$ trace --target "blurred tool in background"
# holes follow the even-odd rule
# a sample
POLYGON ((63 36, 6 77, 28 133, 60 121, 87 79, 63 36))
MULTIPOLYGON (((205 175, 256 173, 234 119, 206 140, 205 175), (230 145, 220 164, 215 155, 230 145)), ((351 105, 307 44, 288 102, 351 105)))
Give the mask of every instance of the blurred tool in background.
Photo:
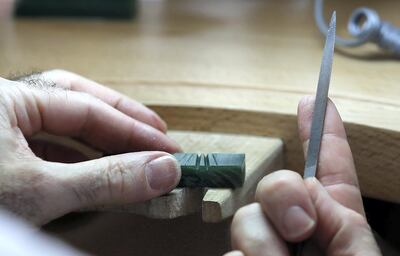
MULTIPOLYGON (((353 47, 360 46, 369 42, 377 44, 381 48, 396 56, 400 56, 400 28, 396 27, 387 21, 382 21, 379 16, 374 10, 365 7, 361 7, 354 10, 348 21, 348 32, 356 38, 347 39, 337 36, 335 45, 347 47, 353 47)), ((327 34, 328 27, 325 21, 323 13, 324 13, 323 8, 324 0, 315 0, 314 14, 317 25, 320 31, 325 35, 327 34)))
POLYGON ((119 19, 127 19, 134 18, 136 2, 135 0, 62 0, 53 1, 55 0, 18 0, 16 8, 16 15, 21 16, 59 16, 82 17, 93 17, 119 19))
MULTIPOLYGON (((113 1, 105 0, 60 0, 56 1, 52 0, 21 0, 17 1, 16 12, 17 16, 61 16, 84 17, 94 17, 120 19, 128 19, 134 17, 136 8, 136 0, 117 0, 113 1)), ((339 36, 337 38, 336 45, 346 47, 353 47, 360 46, 367 43, 374 43, 381 48, 394 55, 400 56, 400 29, 387 21, 382 21, 376 11, 365 7, 361 7, 354 10, 348 21, 348 31, 354 38, 347 39, 339 36)), ((324 0, 315 0, 314 14, 317 25, 320 30, 325 36, 328 28, 324 18, 323 11, 324 0)), ((0 12, 5 12, 10 13, 7 6, 12 7, 10 3, 14 0, 0 0, 1 8, 0 12)))

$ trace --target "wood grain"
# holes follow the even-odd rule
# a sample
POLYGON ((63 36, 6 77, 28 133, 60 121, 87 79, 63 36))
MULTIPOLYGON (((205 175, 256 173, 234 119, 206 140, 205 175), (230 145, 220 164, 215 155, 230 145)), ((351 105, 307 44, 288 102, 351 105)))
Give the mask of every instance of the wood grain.
MULTIPOLYGON (((276 113, 268 113, 230 109, 191 108, 183 107, 163 107, 154 107, 168 122, 171 128, 176 129, 202 130, 204 131, 223 132, 245 134, 251 134, 263 136, 278 137, 283 139, 285 146, 285 168, 291 169, 297 171, 302 172, 304 165, 304 159, 302 150, 297 133, 297 123, 295 115, 289 116, 276 113)), ((395 131, 364 126, 347 122, 346 127, 347 133, 355 160, 360 185, 363 195, 388 201, 400 203, 400 160, 400 154, 399 150, 400 146, 400 133, 395 131)))
MULTIPOLYGON (((312 1, 236 1, 224 0, 218 1, 172 0, 167 2, 140 1, 137 19, 131 21, 69 20, 23 19, 1 24, 0 53, 2 57, 0 64, 0 74, 4 76, 14 73, 45 69, 62 68, 77 72, 109 86, 151 106, 164 117, 172 129, 239 133, 283 138, 285 145, 286 167, 299 171, 303 169, 303 158, 296 131, 296 105, 302 95, 315 93, 322 49, 323 38, 316 28, 312 15, 312 1)), ((356 49, 340 49, 335 53, 330 96, 337 105, 344 121, 354 155, 363 194, 367 196, 400 203, 400 85, 400 61, 389 58, 370 45, 356 49)), ((392 0, 372 1, 341 1, 327 1, 326 12, 336 8, 338 16, 338 34, 345 35, 347 17, 354 8, 363 5, 376 9, 382 18, 400 27, 399 1, 392 0)))
POLYGON ((158 197, 146 202, 109 207, 98 208, 95 210, 111 212, 122 212, 133 213, 147 217, 157 219, 173 219, 179 217, 193 214, 201 211, 202 200, 205 193, 204 189, 198 188, 178 188, 169 193, 169 194, 158 197))
POLYGON ((281 140, 275 139, 270 139, 253 136, 244 136, 245 141, 240 143, 241 136, 236 135, 233 139, 237 144, 234 148, 242 148, 243 152, 246 152, 246 175, 244 187, 235 190, 223 189, 209 189, 202 200, 202 217, 203 221, 216 223, 230 217, 241 207, 249 203, 254 201, 255 190, 259 181, 267 174, 273 171, 282 169, 284 165, 283 160, 283 144, 281 140))
MULTIPOLYGON (((0 74, 6 76, 12 73, 45 69, 64 68, 81 74, 106 84, 129 84, 142 81, 164 84, 187 83, 236 87, 282 90, 288 92, 313 93, 315 90, 324 40, 315 25, 312 14, 313 8, 313 1, 288 0, 284 1, 188 0, 172 0, 167 2, 139 1, 138 18, 130 21, 120 21, 44 19, 20 19, 12 23, 3 31, 0 43, 0 51, 2 58, 0 65, 0 74)), ((397 104, 400 90, 398 84, 400 62, 387 58, 370 45, 359 49, 347 50, 347 54, 336 53, 334 62, 331 95, 397 104), (352 52, 356 57, 349 56, 352 52)), ((338 33, 346 36, 346 21, 354 7, 364 5, 376 9, 382 17, 400 26, 400 18, 397 11, 400 7, 400 2, 395 0, 367 1, 357 0, 353 1, 340 0, 327 2, 326 12, 336 8, 338 17, 338 33)), ((135 97, 134 92, 129 95, 135 97)))
MULTIPOLYGON (((303 155, 297 135, 296 114, 297 103, 303 95, 315 93, 323 42, 323 38, 317 30, 312 17, 312 1, 287 0, 283 1, 195 0, 169 0, 165 1, 139 1, 138 18, 132 21, 72 20, 21 19, 13 22, 0 24, 0 75, 7 76, 11 74, 58 68, 74 71, 109 86, 153 107, 168 123, 170 129, 230 133, 283 138, 285 147, 285 167, 299 171, 303 170, 303 155)), ((400 85, 400 62, 381 53, 373 46, 369 45, 355 49, 341 49, 335 53, 330 95, 342 116, 354 155, 363 194, 367 196, 400 203, 400 85)), ((64 220, 63 226, 52 230, 71 243, 96 255, 185 255, 189 249, 194 255, 221 255, 229 249, 229 221, 210 225, 200 220, 200 214, 169 220, 159 220, 143 218, 127 213, 100 213, 85 223, 81 216, 73 221, 64 220)), ((338 33, 345 36, 345 23, 354 7, 367 6, 376 9, 382 18, 400 27, 400 1, 392 0, 368 1, 327 1, 326 12, 336 8, 338 16, 338 33)))
MULTIPOLYGON (((246 171, 244 184, 241 188, 233 189, 203 188, 177 188, 167 194, 142 203, 128 204, 116 206, 103 206, 87 209, 83 209, 83 211, 91 211, 124 212, 133 213, 151 218, 162 219, 171 219, 196 213, 201 212, 203 221, 208 222, 220 222, 232 216, 238 208, 254 201, 254 195, 257 184, 262 178, 269 173, 283 168, 284 164, 283 159, 283 143, 281 139, 256 136, 202 132, 174 131, 169 131, 168 136, 177 141, 181 146, 184 152, 195 152, 200 154, 215 153, 238 153, 245 154, 245 161, 246 171)), ((57 136, 45 133, 38 133, 31 140, 45 141, 71 148, 78 151, 90 159, 102 157, 102 153, 91 148, 70 138, 57 136)))
POLYGON ((153 218, 164 219, 169 219, 192 214, 198 212, 202 212, 202 217, 205 222, 219 222, 233 215, 239 207, 254 201, 254 194, 258 181, 264 176, 272 171, 278 170, 283 168, 283 142, 279 139, 269 138, 256 136, 195 132, 170 131, 169 135, 179 143, 185 152, 210 153, 208 152, 229 153, 246 153, 246 173, 245 182, 242 188, 234 189, 204 189, 179 188, 166 195, 150 200, 150 201, 137 204, 110 207, 98 209, 99 210, 125 212, 129 212, 138 214, 153 218))

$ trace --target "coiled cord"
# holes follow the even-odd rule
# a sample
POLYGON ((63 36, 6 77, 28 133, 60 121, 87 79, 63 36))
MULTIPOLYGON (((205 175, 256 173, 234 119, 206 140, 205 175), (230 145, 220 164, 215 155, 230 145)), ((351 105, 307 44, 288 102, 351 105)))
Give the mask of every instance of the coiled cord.
MULTIPOLYGON (((336 37, 336 44, 340 46, 351 47, 359 46, 369 42, 372 42, 376 44, 381 48, 390 52, 400 57, 400 28, 396 27, 390 23, 385 21, 381 21, 379 15, 373 10, 365 7, 361 7, 353 11, 348 22, 348 31, 354 38, 350 39, 346 39, 339 36, 336 37)), ((324 0, 315 0, 314 13, 315 20, 320 32, 326 35, 328 28, 323 15, 323 8, 324 0)))

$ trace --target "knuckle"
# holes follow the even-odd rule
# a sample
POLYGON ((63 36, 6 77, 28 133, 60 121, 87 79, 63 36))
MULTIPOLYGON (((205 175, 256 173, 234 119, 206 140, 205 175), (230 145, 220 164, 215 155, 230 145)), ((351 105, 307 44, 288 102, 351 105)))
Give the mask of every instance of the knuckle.
POLYGON ((75 75, 75 74, 69 71, 62 69, 52 69, 44 72, 45 75, 49 75, 53 77, 59 77, 63 79, 67 79, 68 80, 74 77, 75 75))
POLYGON ((125 104, 126 100, 125 96, 121 95, 122 96, 117 97, 114 103, 113 102, 113 107, 117 109, 122 109, 125 104))
POLYGON ((88 107, 88 111, 97 111, 103 107, 104 107, 106 103, 105 103, 100 99, 86 92, 76 91, 69 91, 68 93, 76 95, 80 100, 84 104, 88 107))
POLYGON ((292 183, 288 180, 280 178, 278 179, 270 179, 267 177, 266 177, 262 179, 257 188, 256 194, 258 198, 264 196, 264 195, 268 195, 277 191, 278 190, 287 188, 292 183))
POLYGON ((235 214, 232 221, 232 225, 236 225, 242 223, 249 218, 253 217, 256 213, 257 215, 260 210, 260 205, 257 203, 254 203, 247 205, 240 208, 235 214))
MULTIPOLYGON (((364 216, 352 210, 347 209, 345 213, 341 216, 342 222, 339 222, 336 228, 336 233, 333 239, 338 241, 335 242, 339 243, 343 240, 350 241, 357 237, 366 241, 372 238, 371 243, 373 240, 373 236, 371 228, 368 223, 364 216)), ((331 243, 334 243, 332 240, 331 243)))
POLYGON ((51 69, 53 70, 44 71, 43 76, 50 80, 54 82, 56 87, 57 87, 70 90, 71 89, 72 89, 73 84, 76 79, 77 75, 74 73, 61 69, 51 69))
POLYGON ((356 227, 364 229, 370 229, 370 227, 364 216, 352 210, 348 210, 350 211, 346 211, 344 219, 350 226, 356 227))
POLYGON ((282 170, 273 173, 264 177, 260 182, 257 188, 257 193, 260 194, 269 194, 277 191, 278 190, 286 190, 289 188, 293 187, 293 185, 297 183, 297 181, 301 180, 301 178, 299 174, 295 172, 286 170, 282 170))
POLYGON ((128 186, 127 181, 129 178, 128 165, 121 160, 117 159, 104 158, 105 163, 100 165, 96 171, 84 177, 77 177, 78 182, 74 181, 68 183, 72 185, 72 189, 75 196, 83 205, 90 205, 97 202, 106 203, 113 199, 123 200, 125 191, 128 186))
POLYGON ((115 159, 117 160, 108 160, 108 166, 104 170, 103 176, 105 177, 109 184, 113 185, 114 184, 118 184, 122 183, 120 181, 126 178, 127 172, 128 167, 126 163, 119 159, 115 159))

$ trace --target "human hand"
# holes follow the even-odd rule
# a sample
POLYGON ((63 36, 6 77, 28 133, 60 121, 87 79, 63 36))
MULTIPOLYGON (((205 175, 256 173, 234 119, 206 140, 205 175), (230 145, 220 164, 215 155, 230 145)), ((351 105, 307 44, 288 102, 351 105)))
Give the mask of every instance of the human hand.
MULTIPOLYGON (((366 219, 351 151, 346 136, 342 121, 333 103, 328 103, 317 176, 318 180, 314 178, 303 179, 297 172, 283 170, 272 173, 263 178, 258 185, 256 193, 257 202, 243 207, 236 213, 232 222, 231 232, 233 248, 238 250, 226 254, 225 256, 254 255, 271 255, 275 256, 290 255, 289 242, 299 242, 310 239, 311 247, 318 248, 321 255, 381 255, 366 219)), ((306 97, 300 102, 298 110, 298 120, 299 134, 306 155, 310 131, 314 101, 314 97, 306 97)), ((315 255, 304 251, 303 255, 315 255)))
POLYGON ((22 81, 12 81, 0 78, 0 123, 1 127, 0 140, 0 205, 36 224, 40 225, 72 211, 102 205, 130 203, 147 200, 168 192, 176 186, 180 178, 180 169, 174 157, 169 154, 180 150, 179 146, 165 135, 166 125, 158 115, 144 106, 108 88, 69 72, 57 70, 19 79, 22 81), (52 144, 33 142, 28 144, 27 139, 40 131, 62 136, 70 136, 82 141, 108 154, 126 153, 83 162, 82 155, 67 148, 52 144), (148 152, 127 153, 134 151, 146 151, 148 152), (75 162, 67 164, 61 162, 75 162))

